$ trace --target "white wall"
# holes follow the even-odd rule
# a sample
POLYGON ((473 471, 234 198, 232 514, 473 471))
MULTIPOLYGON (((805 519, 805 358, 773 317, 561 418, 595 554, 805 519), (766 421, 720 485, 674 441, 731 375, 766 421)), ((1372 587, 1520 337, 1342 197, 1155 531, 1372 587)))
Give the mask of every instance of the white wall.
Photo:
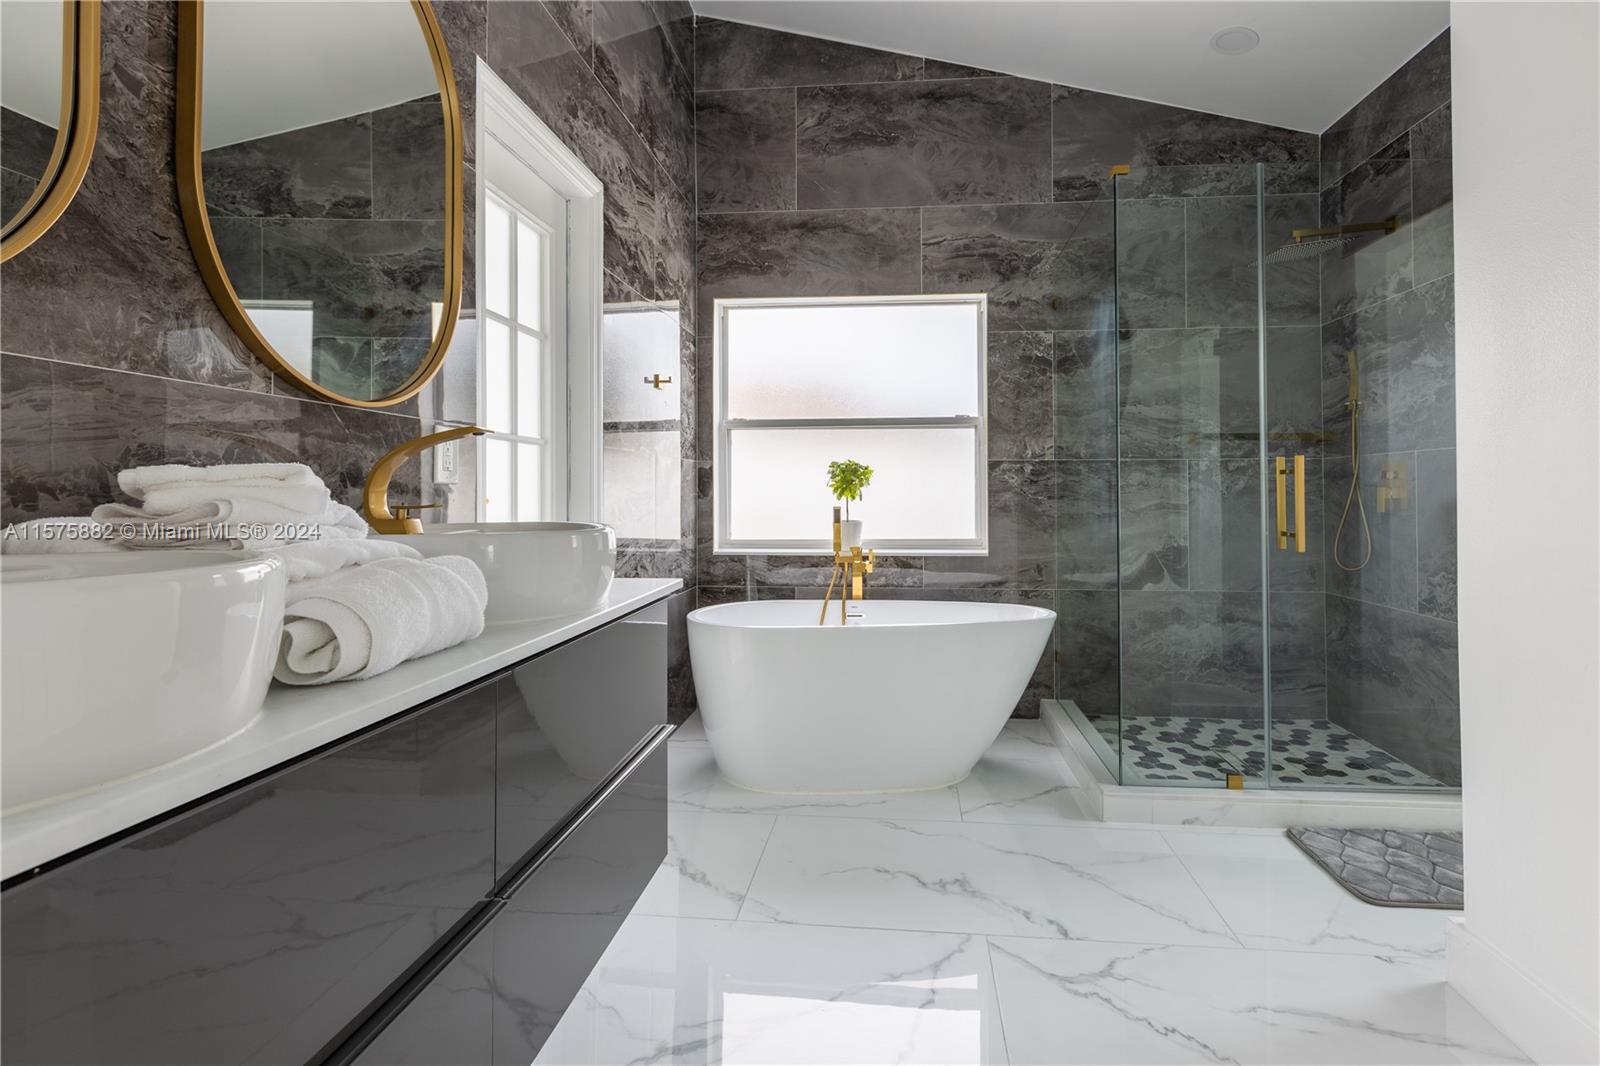
POLYGON ((1597 259, 1600 255, 1600 142, 1596 51, 1600 9, 1590 3, 1453 2, 1452 8, 1453 97, 1459 455, 1460 651, 1467 910, 1450 937, 1449 981, 1537 1061, 1595 1063, 1600 1057, 1596 1033, 1600 962, 1600 830, 1597 826, 1597 654, 1600 650, 1600 527, 1596 505, 1600 395, 1597 391, 1597 259))

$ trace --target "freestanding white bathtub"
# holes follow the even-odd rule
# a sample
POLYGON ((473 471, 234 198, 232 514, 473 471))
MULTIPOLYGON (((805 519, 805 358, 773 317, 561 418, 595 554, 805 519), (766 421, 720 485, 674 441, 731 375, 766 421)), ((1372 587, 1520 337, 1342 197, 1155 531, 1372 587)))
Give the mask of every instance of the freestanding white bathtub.
POLYGON ((963 779, 1000 732, 1039 661, 1055 619, 1054 612, 1019 604, 868 600, 850 607, 861 615, 842 627, 835 603, 825 625, 817 625, 821 601, 759 601, 700 608, 687 616, 691 657, 703 726, 720 770, 729 781, 747 788, 773 792, 865 792, 940 788, 963 779))

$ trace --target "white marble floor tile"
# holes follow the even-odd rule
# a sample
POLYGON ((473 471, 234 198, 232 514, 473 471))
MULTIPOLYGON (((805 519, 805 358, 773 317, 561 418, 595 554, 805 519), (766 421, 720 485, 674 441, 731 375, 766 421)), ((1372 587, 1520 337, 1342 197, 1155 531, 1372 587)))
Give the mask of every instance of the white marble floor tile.
POLYGON ((675 810, 748 814, 778 814, 864 818, 928 819, 960 821, 960 803, 954 787, 912 792, 807 795, 766 793, 743 789, 724 780, 718 772, 709 744, 686 741, 669 745, 669 794, 675 810))
POLYGON ((1246 947, 1291 949, 1312 952, 1443 957, 1447 911, 1374 906, 1354 898, 1278 832, 1271 834, 1237 833, 1200 830, 1163 830, 1162 834, 1246 947))
POLYGON ((669 813, 667 858, 633 908, 634 913, 672 916, 735 919, 775 820, 770 815, 704 814, 672 809, 669 813))
POLYGON ((1158 832, 1003 824, 912 822, 779 817, 740 914, 741 920, 1055 937, 1077 937, 1128 942, 1237 945, 1226 926, 1158 832))
POLYGON ((996 750, 1006 750, 997 742, 996 747, 979 761, 970 776, 956 786, 963 821, 1067 825, 1099 824, 1087 814, 1064 760, 1032 754, 996 754, 996 750))
POLYGON ((1014 1063, 1436 1063, 1525 1061, 1513 1046, 1445 985, 1438 961, 1290 952, 1120 945, 993 937, 991 951, 1009 1054, 1014 1063))
POLYGON ((1065 764, 1043 721, 1039 719, 1011 719, 1006 724, 987 753, 992 756, 1031 756, 1061 762, 1065 773, 1065 764))
POLYGON ((1005 1057, 985 942, 976 936, 783 926, 632 915, 626 922, 541 1051, 538 1062, 567 1064, 670 1063, 1004 1063, 1005 1057))

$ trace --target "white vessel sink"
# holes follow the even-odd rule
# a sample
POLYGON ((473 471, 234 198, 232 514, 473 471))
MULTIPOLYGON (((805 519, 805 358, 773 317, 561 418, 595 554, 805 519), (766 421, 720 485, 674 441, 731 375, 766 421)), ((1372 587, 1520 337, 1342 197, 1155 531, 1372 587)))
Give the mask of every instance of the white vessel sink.
POLYGON ((269 686, 284 614, 285 572, 278 560, 243 552, 182 551, 0 556, 0 773, 0 805, 9 810, 97 787, 174 761, 229 737, 255 720, 269 686))
POLYGON ((610 589, 615 574, 616 544, 614 530, 601 524, 558 522, 444 524, 428 526, 425 533, 388 535, 419 550, 424 556, 461 555, 475 561, 484 570, 489 592, 486 623, 536 621, 586 613, 600 607, 610 589))

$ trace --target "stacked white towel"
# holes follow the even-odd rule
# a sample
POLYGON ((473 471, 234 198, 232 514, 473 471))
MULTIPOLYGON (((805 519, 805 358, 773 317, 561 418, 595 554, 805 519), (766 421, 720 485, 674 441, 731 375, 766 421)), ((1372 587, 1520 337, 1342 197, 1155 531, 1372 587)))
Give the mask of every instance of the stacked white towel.
POLYGON ((119 541, 132 548, 219 547, 271 547, 301 540, 366 538, 368 525, 351 507, 333 501, 327 487, 307 465, 294 463, 262 463, 199 467, 168 465, 125 469, 118 474, 119 486, 136 504, 111 503, 95 508, 92 520, 115 527, 119 541))
POLYGON ((294 685, 313 685, 373 677, 408 661, 477 637, 483 631, 487 589, 482 572, 472 561, 456 555, 425 559, 398 556, 337 570, 325 576, 290 582, 285 625, 274 675, 279 682, 294 685))

